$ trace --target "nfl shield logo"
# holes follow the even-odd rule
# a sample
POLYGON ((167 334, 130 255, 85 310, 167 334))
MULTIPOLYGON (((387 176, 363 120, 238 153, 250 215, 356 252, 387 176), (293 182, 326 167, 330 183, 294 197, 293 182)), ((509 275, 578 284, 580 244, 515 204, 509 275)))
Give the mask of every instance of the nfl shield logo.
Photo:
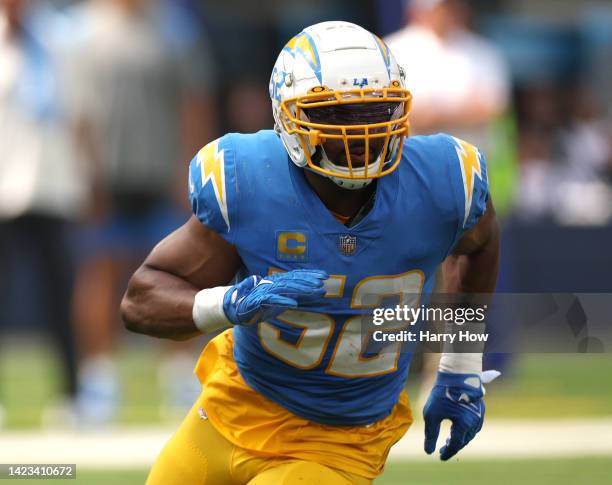
POLYGON ((357 240, 356 237, 349 234, 339 236, 339 247, 341 251, 344 255, 351 255, 355 253, 356 249, 356 244, 357 240))

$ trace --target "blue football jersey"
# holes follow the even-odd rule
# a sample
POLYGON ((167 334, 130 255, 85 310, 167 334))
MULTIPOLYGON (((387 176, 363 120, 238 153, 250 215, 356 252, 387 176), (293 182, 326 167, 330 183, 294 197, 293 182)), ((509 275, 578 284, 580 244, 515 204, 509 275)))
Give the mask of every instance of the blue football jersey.
POLYGON ((285 312, 275 319, 252 326, 234 327, 234 357, 242 377, 250 387, 297 415, 316 422, 335 425, 361 425, 374 422, 390 414, 405 384, 411 356, 399 343, 390 343, 374 352, 362 348, 361 317, 364 311, 392 297, 400 304, 421 304, 432 290, 435 270, 451 251, 463 232, 473 226, 484 212, 488 195, 486 165, 481 153, 468 143, 444 134, 406 139, 401 162, 394 172, 378 180, 372 209, 355 225, 347 228, 334 217, 307 183, 303 171, 291 162, 278 136, 272 131, 262 131, 255 134, 229 134, 205 146, 190 164, 190 198, 194 213, 202 223, 216 231, 237 248, 248 274, 263 275, 300 268, 323 269, 330 275, 325 298, 300 309, 285 312))

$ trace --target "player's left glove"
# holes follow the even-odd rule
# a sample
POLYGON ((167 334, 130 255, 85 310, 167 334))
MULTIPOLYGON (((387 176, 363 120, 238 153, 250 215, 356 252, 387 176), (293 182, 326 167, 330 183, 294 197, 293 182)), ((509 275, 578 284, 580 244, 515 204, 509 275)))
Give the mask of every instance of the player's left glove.
POLYGON ((485 406, 483 397, 485 393, 483 383, 489 383, 501 374, 497 371, 486 371, 480 374, 454 374, 443 372, 438 372, 437 380, 423 410, 423 415, 425 423, 425 438, 424 449, 427 454, 431 454, 435 451, 441 422, 448 418, 452 423, 450 436, 440 451, 441 460, 446 461, 468 444, 481 429, 483 425, 485 410, 485 406))

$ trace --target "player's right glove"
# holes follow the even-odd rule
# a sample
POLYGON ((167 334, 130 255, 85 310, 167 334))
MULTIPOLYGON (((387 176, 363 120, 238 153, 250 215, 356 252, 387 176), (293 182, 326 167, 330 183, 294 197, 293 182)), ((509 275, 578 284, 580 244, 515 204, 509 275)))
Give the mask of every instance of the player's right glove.
POLYGON ((193 309, 193 319, 197 328, 204 332, 209 332, 227 326, 228 321, 234 325, 247 325, 257 323, 275 317, 286 310, 298 307, 302 304, 320 299, 325 295, 324 281, 328 276, 324 271, 303 269, 280 273, 264 278, 254 275, 231 287, 219 287, 203 290, 196 294, 193 309))
POLYGON ((288 309, 297 308, 300 304, 318 300, 324 296, 323 282, 328 277, 325 272, 316 270, 295 270, 287 272, 278 273, 266 278, 258 276, 251 276, 231 288, 225 293, 223 303, 223 310, 229 321, 235 325, 247 325, 273 318, 288 309))

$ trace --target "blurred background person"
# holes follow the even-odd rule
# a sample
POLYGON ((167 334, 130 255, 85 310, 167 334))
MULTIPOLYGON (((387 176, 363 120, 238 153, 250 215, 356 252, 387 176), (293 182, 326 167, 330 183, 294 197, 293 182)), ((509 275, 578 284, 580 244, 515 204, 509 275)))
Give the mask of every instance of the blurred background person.
POLYGON ((518 114, 520 121, 518 150, 521 167, 517 197, 514 206, 517 216, 526 221, 550 218, 558 201, 555 196, 559 182, 562 164, 559 130, 560 121, 564 116, 562 106, 562 97, 557 88, 549 83, 537 83, 522 89, 518 96, 518 114))
POLYGON ((71 228, 79 214, 85 195, 85 185, 70 140, 70 131, 60 66, 62 44, 59 32, 60 19, 53 11, 46 9, 43 3, 24 0, 0 0, 0 300, 0 327, 31 328, 37 320, 42 323, 60 359, 63 378, 61 394, 67 406, 71 406, 76 390, 76 355, 70 308, 74 275, 74 263, 68 237, 71 228))
POLYGON ((406 83, 414 96, 411 123, 415 134, 428 134, 443 131, 473 143, 486 153, 491 146, 488 131, 492 122, 504 112, 508 106, 510 93, 510 80, 508 68, 498 49, 488 40, 470 30, 471 12, 464 0, 410 0, 407 9, 408 25, 401 30, 390 35, 385 40, 406 72, 406 83))
MULTIPOLYGON (((113 418, 117 410, 119 397, 117 374, 112 356, 119 327, 117 307, 127 277, 155 243, 187 220, 185 185, 188 161, 213 135, 212 111, 210 103, 214 69, 198 25, 178 3, 170 1, 122 0, 90 0, 72 12, 78 28, 78 43, 72 69, 80 146, 90 162, 93 195, 89 209, 89 220, 84 231, 75 300, 75 313, 78 324, 82 357, 80 372, 78 405, 81 418, 88 423, 105 422, 113 418)), ((169 390, 162 395, 178 400, 184 394, 181 383, 197 392, 196 382, 191 377, 192 359, 175 355, 169 372, 161 371, 169 390)))
POLYGON ((555 217, 561 224, 590 225, 604 225, 612 219, 612 127, 591 87, 578 82, 568 88, 564 96, 567 118, 559 131, 560 145, 563 163, 560 179, 555 196, 555 217))

